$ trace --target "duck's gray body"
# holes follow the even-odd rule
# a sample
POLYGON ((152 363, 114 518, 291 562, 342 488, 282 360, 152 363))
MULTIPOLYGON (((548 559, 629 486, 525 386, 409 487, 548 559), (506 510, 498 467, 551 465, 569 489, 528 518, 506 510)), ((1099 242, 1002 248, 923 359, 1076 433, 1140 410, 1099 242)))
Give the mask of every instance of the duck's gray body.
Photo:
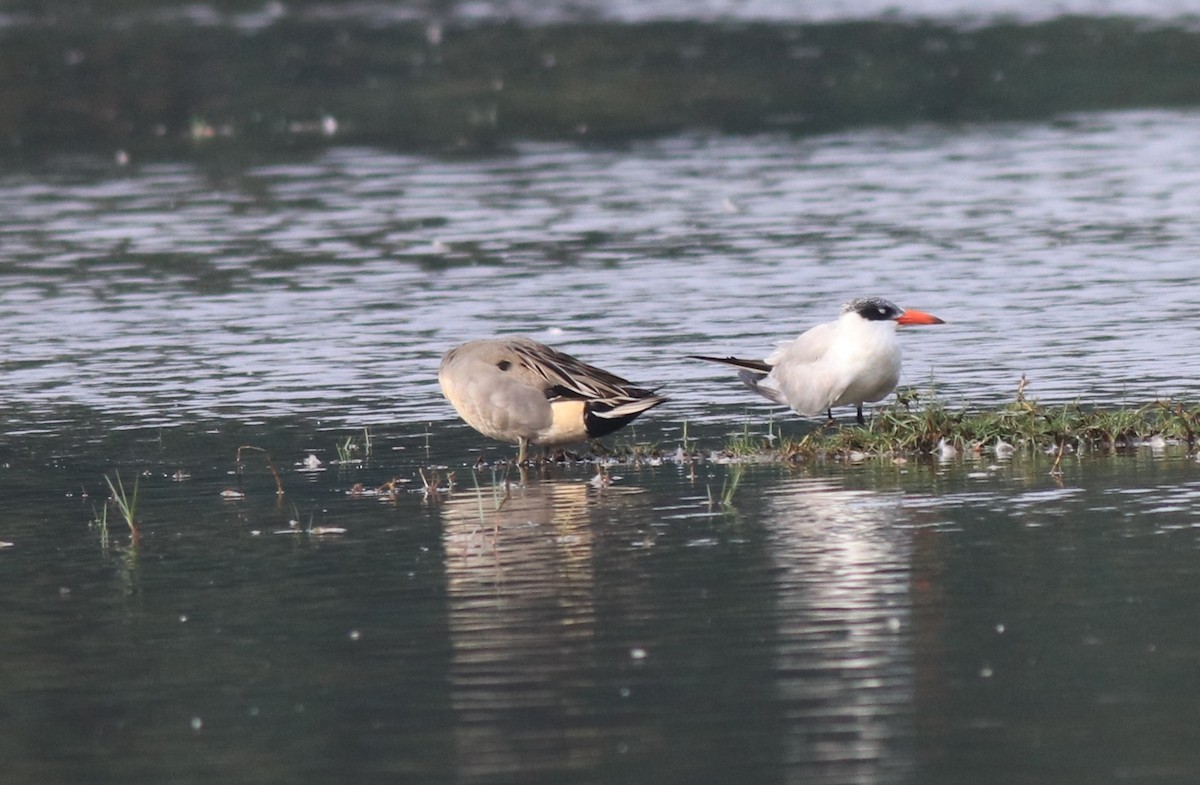
POLYGON ((614 375, 524 336, 469 341, 445 353, 439 371, 439 382, 443 393, 466 423, 485 436, 520 445, 518 461, 524 461, 527 444, 551 447, 577 443, 611 433, 667 399, 614 375))

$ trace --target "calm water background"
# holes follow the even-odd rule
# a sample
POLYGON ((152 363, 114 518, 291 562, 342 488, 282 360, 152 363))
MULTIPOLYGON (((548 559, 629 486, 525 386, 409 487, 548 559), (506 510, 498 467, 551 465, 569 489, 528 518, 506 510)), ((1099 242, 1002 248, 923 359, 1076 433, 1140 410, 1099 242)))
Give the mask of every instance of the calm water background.
MULTIPOLYGON (((511 475, 470 465, 512 453, 462 426, 436 390, 437 359, 449 345, 486 334, 524 332, 667 392, 672 399, 618 439, 674 450, 687 434, 705 455, 733 432, 811 426, 749 397, 721 370, 684 359, 693 352, 762 355, 856 296, 875 293, 946 318, 945 327, 906 330, 904 384, 968 408, 1010 401, 1022 374, 1041 401, 1110 406, 1195 397, 1196 260, 1200 254, 1200 111, 1187 107, 1081 111, 1007 122, 865 123, 823 133, 728 133, 701 127, 605 142, 513 139, 487 154, 449 155, 326 139, 312 148, 266 151, 231 139, 174 153, 64 143, 9 162, 0 174, 0 542, 0 748, 7 782, 778 782, 833 783, 1190 782, 1200 777, 1197 525, 1200 469, 1183 447, 1070 458, 1056 479, 1044 457, 746 467, 730 506, 710 503, 733 479, 726 464, 614 466, 603 489, 585 464, 511 475), (138 479, 142 536, 136 546, 111 514, 106 533, 95 521, 114 475, 138 479), (236 472, 239 445, 266 448, 283 474, 283 499, 257 453, 236 472), (424 495, 418 470, 435 471, 443 491, 424 495), (361 461, 337 461, 348 438, 361 461), (396 479, 394 498, 368 491, 396 479)), ((1085 4, 1068 10, 1175 18, 1175 6, 1085 4)), ((423 19, 421 7, 344 6, 332 25, 374 14, 423 19)), ((219 6, 213 14, 265 14, 256 25, 272 25, 279 9, 219 6)), ((160 23, 209 29, 200 5, 160 23)), ((942 5, 908 12, 958 17, 963 9, 942 5)), ((710 4, 697 19, 734 13, 710 4)), ((610 5, 619 23, 642 21, 610 5)), ((325 13, 301 2, 287 13, 325 13)))

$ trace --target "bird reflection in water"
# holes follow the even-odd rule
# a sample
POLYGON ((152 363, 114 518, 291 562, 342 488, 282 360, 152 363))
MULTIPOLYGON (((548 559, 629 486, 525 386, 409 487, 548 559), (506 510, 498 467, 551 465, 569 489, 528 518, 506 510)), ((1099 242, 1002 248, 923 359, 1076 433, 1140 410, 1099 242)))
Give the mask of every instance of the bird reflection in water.
POLYGON ((772 491, 764 520, 774 528, 778 613, 777 689, 788 720, 786 758, 799 783, 819 774, 833 781, 878 782, 904 781, 914 768, 914 666, 911 647, 911 530, 897 525, 904 516, 899 496, 850 490, 823 481, 801 480, 772 491))
POLYGON ((540 481, 523 474, 523 482, 485 482, 464 489, 463 480, 441 507, 452 655, 450 674, 453 709, 456 715, 456 763, 459 781, 499 781, 538 769, 561 771, 594 766, 612 745, 576 720, 591 711, 596 689, 583 665, 596 661, 596 593, 593 549, 597 518, 618 506, 649 505, 648 497, 638 489, 617 486, 600 488, 584 480, 540 481))

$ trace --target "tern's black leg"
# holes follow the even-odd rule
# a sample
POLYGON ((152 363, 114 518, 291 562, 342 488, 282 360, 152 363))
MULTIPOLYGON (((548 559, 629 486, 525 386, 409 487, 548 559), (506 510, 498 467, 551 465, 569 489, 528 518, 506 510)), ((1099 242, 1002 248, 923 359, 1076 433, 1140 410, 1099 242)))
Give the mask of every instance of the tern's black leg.
POLYGON ((857 404, 857 409, 856 420, 859 425, 865 425, 865 421, 863 413, 863 409, 861 404, 857 404))

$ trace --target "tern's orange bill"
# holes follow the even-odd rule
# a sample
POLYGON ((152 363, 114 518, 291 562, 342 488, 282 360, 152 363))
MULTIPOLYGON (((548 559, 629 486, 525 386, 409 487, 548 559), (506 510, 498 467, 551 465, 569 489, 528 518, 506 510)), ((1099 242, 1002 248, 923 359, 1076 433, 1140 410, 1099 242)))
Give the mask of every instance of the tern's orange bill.
POLYGON ((899 325, 918 325, 945 324, 944 320, 925 312, 917 310, 910 309, 904 311, 896 320, 899 325))

